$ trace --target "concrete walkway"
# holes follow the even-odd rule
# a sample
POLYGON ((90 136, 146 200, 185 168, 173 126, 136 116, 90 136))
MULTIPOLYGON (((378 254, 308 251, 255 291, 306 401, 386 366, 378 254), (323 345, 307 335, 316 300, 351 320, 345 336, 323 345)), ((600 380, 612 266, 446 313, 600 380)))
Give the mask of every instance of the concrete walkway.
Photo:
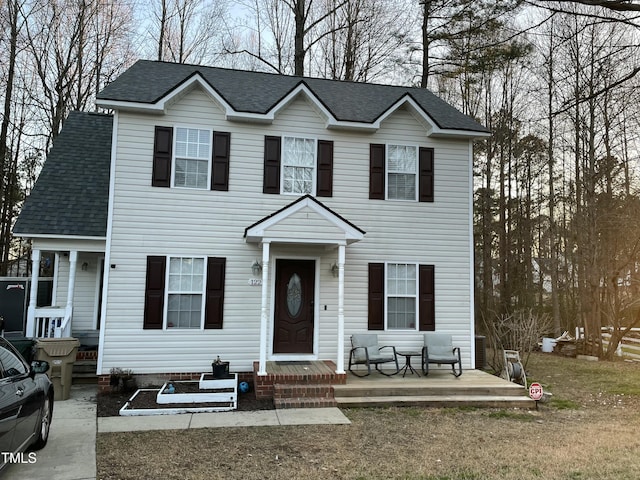
POLYGON ((97 387, 93 385, 73 385, 69 400, 55 402, 54 412, 49 441, 45 448, 36 453, 36 462, 10 465, 2 475, 2 480, 95 480, 97 475, 95 443, 97 433, 159 430, 205 428, 329 424, 350 424, 350 422, 338 408, 316 408, 246 411, 167 415, 115 417, 96 417, 96 403, 97 387))
POLYGON ((97 387, 93 385, 78 385, 72 387, 70 400, 54 402, 54 411, 50 434, 47 446, 36 453, 35 463, 10 464, 2 476, 3 480, 96 480, 96 456, 95 451, 96 429, 96 397, 97 387))
POLYGON ((337 408, 304 408, 300 409, 283 409, 240 412, 236 411, 226 412, 143 416, 103 417, 98 418, 98 429, 99 433, 138 431, 205 428, 267 426, 288 425, 341 424, 351 424, 346 416, 337 408))

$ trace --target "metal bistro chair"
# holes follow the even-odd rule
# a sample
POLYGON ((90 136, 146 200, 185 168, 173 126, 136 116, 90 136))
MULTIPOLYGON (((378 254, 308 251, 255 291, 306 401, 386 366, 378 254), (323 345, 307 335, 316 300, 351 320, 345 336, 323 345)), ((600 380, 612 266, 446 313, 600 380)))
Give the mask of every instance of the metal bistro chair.
POLYGON ((454 377, 459 377, 462 373, 461 356, 459 347, 453 347, 452 340, 452 336, 448 334, 430 332, 424 334, 424 345, 422 351, 422 367, 425 377, 429 372, 429 364, 450 364, 452 367, 454 377), (456 364, 458 365, 457 371, 456 364))
POLYGON ((359 377, 364 377, 370 375, 371 371, 371 364, 375 365, 375 369, 384 375, 389 376, 397 374, 400 370, 397 358, 396 351, 394 346, 378 346, 378 338, 376 334, 355 334, 351 336, 351 343, 352 347, 349 356, 349 371, 353 374, 359 377), (395 362, 395 372, 390 374, 383 371, 379 368, 380 364, 386 363, 395 362), (362 375, 351 369, 353 365, 360 365, 367 365, 367 373, 362 375))

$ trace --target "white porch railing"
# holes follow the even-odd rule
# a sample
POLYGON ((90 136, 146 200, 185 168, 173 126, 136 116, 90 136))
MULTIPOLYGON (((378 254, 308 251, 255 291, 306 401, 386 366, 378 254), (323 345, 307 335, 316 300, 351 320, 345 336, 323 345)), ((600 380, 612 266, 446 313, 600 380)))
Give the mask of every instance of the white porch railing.
POLYGON ((58 307, 46 307, 42 308, 36 308, 34 314, 34 330, 32 336, 35 338, 60 338, 71 337, 71 309, 58 307))

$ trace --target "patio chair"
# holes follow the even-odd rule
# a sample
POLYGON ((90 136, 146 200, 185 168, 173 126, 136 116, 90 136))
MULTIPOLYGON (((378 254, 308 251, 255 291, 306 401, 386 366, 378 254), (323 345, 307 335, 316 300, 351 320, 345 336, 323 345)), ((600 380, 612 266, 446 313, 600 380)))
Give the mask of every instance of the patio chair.
POLYGON ((378 346, 378 338, 376 334, 355 334, 351 336, 351 343, 352 347, 349 356, 349 371, 353 374, 359 377, 364 377, 370 375, 371 371, 371 364, 375 365, 375 369, 382 374, 388 376, 397 374, 400 370, 397 358, 396 351, 394 346, 378 346), (395 371, 392 373, 386 373, 378 367, 381 363, 395 363, 395 371), (367 373, 362 375, 351 369, 353 365, 367 365, 367 373))
POLYGON ((452 336, 448 334, 430 332, 424 334, 424 345, 422 351, 422 367, 425 377, 429 372, 429 364, 451 364, 454 376, 459 377, 462 373, 461 356, 459 347, 453 347, 452 340, 452 336), (456 371, 456 363, 458 367, 456 371))

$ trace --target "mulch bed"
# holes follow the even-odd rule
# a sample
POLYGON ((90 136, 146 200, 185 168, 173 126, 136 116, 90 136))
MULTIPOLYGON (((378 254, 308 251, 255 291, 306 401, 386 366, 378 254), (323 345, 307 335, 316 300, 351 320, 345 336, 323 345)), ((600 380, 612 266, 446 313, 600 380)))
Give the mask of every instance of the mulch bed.
MULTIPOLYGON (((133 395, 135 391, 130 392, 118 392, 102 393, 97 396, 97 413, 98 417, 119 416, 119 411, 124 405, 133 395)), ((157 390, 148 392, 140 392, 136 397, 134 401, 134 407, 138 409, 195 407, 216 406, 219 404, 200 403, 196 404, 157 404, 156 399, 157 390)), ((262 400, 256 399, 253 390, 246 393, 238 393, 237 411, 265 410, 270 410, 275 408, 272 399, 262 400)), ((189 392, 194 393, 199 391, 197 382, 179 383, 174 383, 177 392, 185 393, 189 392)), ((154 387, 148 387, 158 389, 162 386, 154 387)))

